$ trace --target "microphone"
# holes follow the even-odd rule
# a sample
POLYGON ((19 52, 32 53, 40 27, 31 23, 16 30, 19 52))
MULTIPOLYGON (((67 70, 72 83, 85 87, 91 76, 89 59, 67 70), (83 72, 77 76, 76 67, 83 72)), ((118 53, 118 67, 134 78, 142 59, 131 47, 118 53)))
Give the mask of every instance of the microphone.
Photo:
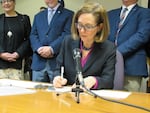
POLYGON ((81 53, 79 48, 75 48, 73 51, 73 58, 75 59, 76 67, 76 71, 79 82, 81 86, 84 86, 84 81, 82 73, 82 69, 80 60, 81 58, 81 53))

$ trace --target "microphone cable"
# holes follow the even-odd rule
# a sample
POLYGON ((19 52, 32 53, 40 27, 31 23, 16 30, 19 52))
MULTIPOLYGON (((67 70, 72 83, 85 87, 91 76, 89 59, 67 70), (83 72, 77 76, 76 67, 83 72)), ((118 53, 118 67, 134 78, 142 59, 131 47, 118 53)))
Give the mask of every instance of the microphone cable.
POLYGON ((111 102, 112 102, 124 105, 136 108, 149 112, 150 112, 150 109, 140 106, 132 104, 126 102, 118 101, 113 99, 109 99, 98 95, 89 89, 84 86, 81 86, 86 90, 86 94, 87 93, 95 97, 95 98, 98 97, 101 99, 111 102))
POLYGON ((95 98, 98 97, 104 100, 116 103, 121 104, 128 106, 133 107, 146 111, 150 112, 150 109, 143 107, 128 103, 115 100, 106 98, 103 97, 98 95, 90 90, 91 89, 86 88, 86 85, 85 87, 84 82, 82 74, 82 70, 80 60, 81 56, 81 52, 79 48, 75 48, 73 51, 73 58, 75 59, 76 65, 77 76, 80 84, 85 90, 88 94, 93 95, 95 98))

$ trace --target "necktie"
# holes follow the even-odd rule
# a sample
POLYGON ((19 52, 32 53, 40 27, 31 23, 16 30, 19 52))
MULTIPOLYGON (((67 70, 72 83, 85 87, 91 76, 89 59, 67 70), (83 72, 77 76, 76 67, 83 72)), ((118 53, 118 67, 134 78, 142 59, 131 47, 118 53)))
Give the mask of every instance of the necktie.
POLYGON ((124 8, 120 16, 120 20, 118 26, 118 27, 116 35, 115 43, 117 46, 117 40, 119 32, 123 24, 127 10, 129 9, 125 8, 124 8))
POLYGON ((48 23, 49 25, 51 21, 53 16, 54 10, 52 8, 50 11, 49 9, 48 16, 48 23))

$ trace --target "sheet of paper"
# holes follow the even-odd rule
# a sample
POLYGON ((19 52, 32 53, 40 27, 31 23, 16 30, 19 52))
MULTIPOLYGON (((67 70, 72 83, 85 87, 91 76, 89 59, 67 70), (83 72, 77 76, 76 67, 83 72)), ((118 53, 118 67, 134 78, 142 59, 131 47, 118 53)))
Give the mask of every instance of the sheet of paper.
POLYGON ((61 88, 56 88, 52 86, 49 86, 47 90, 49 92, 55 92, 60 93, 71 92, 71 90, 72 88, 68 86, 65 86, 61 88))
POLYGON ((34 88, 39 85, 44 86, 50 86, 53 84, 43 83, 38 82, 26 81, 15 80, 7 79, 0 79, 0 86, 15 86, 25 88, 34 88))
POLYGON ((7 96, 14 95, 27 94, 31 94, 37 92, 34 90, 28 89, 14 86, 0 86, 0 96, 7 96))
POLYGON ((119 99, 124 99, 128 97, 131 93, 131 92, 120 91, 110 90, 92 90, 92 92, 93 92, 99 96, 108 98, 119 99))

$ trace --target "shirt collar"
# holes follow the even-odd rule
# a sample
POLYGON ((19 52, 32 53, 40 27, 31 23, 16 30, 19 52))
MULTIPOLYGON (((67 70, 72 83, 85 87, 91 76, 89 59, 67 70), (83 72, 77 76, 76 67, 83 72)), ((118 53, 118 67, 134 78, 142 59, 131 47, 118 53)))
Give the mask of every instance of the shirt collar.
POLYGON ((60 3, 59 3, 53 8, 48 7, 48 11, 52 10, 56 11, 57 9, 60 5, 60 3))
POLYGON ((130 12, 135 5, 136 5, 136 3, 131 5, 130 5, 127 7, 124 5, 123 4, 122 9, 127 8, 128 9, 128 12, 130 12))

